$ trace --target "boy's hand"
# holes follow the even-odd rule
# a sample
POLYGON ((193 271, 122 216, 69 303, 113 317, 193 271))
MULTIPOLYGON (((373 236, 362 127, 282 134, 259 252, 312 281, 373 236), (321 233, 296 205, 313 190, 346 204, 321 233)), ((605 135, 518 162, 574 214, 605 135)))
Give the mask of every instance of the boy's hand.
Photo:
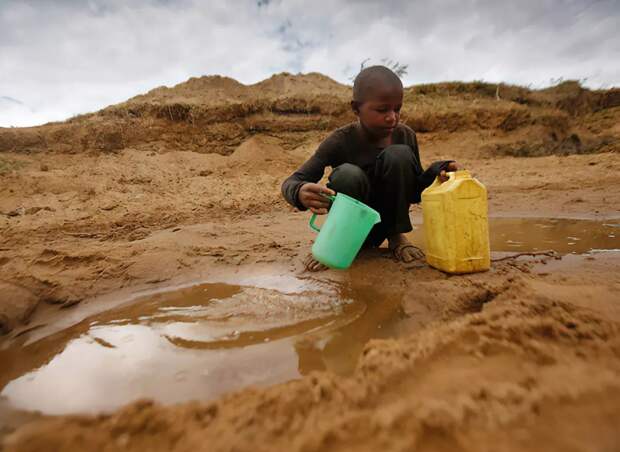
POLYGON ((320 215, 327 214, 330 201, 325 195, 335 195, 336 193, 332 190, 319 184, 313 183, 305 183, 300 189, 298 196, 299 202, 314 213, 320 215))
POLYGON ((439 179, 441 183, 442 183, 448 180, 449 178, 447 174, 447 172, 453 172, 458 170, 458 166, 457 166, 456 162, 450 162, 448 165, 447 170, 442 170, 439 175, 439 179))

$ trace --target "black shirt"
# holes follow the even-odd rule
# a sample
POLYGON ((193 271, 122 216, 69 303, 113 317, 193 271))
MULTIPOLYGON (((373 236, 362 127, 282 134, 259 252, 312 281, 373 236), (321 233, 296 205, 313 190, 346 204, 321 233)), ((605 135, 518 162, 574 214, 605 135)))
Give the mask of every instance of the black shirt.
MULTIPOLYGON (((369 142, 364 137, 360 125, 356 122, 337 129, 322 142, 313 156, 309 159, 282 184, 282 192, 285 199, 292 205, 302 210, 306 210, 304 206, 299 203, 298 194, 302 185, 309 182, 316 183, 322 178, 326 167, 334 168, 344 163, 350 163, 359 167, 373 180, 376 158, 383 149, 369 142)), ((448 162, 436 162, 424 173, 420 160, 418 146, 415 133, 411 128, 403 124, 398 124, 392 134, 392 144, 404 144, 410 147, 414 157, 415 168, 419 180, 420 192, 431 184, 441 169, 445 169, 448 162)))

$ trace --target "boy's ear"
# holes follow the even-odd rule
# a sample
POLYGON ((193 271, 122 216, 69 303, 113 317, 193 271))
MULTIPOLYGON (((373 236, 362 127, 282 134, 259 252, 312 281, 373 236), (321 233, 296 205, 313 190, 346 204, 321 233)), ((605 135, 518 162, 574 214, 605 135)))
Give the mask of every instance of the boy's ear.
POLYGON ((352 111, 357 115, 359 114, 359 102, 354 100, 353 99, 350 103, 352 111))

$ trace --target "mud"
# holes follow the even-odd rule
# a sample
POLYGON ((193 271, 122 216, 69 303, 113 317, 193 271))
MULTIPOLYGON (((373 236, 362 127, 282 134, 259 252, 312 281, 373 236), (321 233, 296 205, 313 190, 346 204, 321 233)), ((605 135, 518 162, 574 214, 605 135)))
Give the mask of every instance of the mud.
MULTIPOLYGON (((104 111, 37 128, 0 130, 2 181, 0 185, 0 296, 1 359, 0 440, 4 450, 524 450, 617 450, 619 442, 616 419, 620 416, 620 256, 617 241, 620 198, 619 109, 617 90, 592 92, 570 83, 542 91, 502 86, 502 99, 495 100, 496 85, 454 83, 407 88, 402 119, 417 130, 423 162, 453 157, 488 187, 495 264, 488 273, 452 277, 422 265, 401 265, 383 248, 362 253, 348 272, 305 273, 302 266, 314 236, 307 226, 308 213, 292 211, 280 198, 279 182, 312 152, 329 130, 352 119, 345 106, 350 90, 317 74, 309 76, 279 75, 250 88, 220 77, 194 79, 175 88, 161 88, 104 111), (551 249, 559 254, 499 259, 523 252, 551 249), (208 292, 188 288, 200 280, 208 292), (141 396, 158 400, 129 402, 141 396)), ((421 223, 419 206, 410 211, 415 224, 421 223)), ((410 237, 423 242, 419 228, 410 237)))

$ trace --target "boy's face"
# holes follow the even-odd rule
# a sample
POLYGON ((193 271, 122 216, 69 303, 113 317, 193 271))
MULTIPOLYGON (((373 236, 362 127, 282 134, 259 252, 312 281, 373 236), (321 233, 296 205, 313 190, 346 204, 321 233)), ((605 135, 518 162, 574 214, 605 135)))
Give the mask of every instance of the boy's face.
POLYGON ((373 91, 364 102, 354 102, 353 108, 361 123, 370 134, 377 138, 384 138, 392 134, 400 119, 400 111, 402 106, 403 96, 403 90, 399 88, 383 87, 373 91))

